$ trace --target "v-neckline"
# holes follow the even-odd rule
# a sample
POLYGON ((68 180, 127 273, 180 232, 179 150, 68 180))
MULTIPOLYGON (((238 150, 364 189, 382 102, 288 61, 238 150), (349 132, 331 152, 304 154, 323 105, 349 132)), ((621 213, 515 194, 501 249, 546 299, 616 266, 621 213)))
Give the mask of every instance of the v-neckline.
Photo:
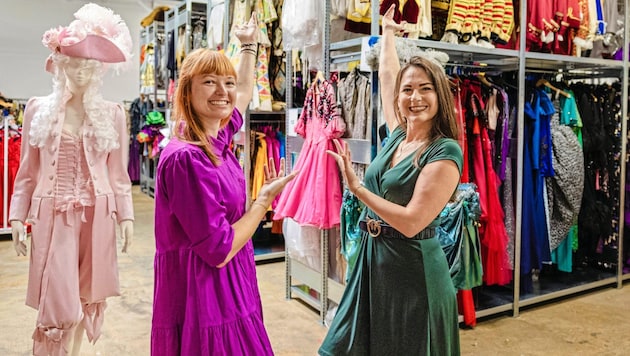
POLYGON ((418 147, 414 150, 408 153, 408 154, 401 158, 394 165, 394 161, 396 158, 396 151, 398 150, 398 146, 396 146, 396 147, 391 154, 389 161, 389 169, 392 169, 396 167, 400 164, 405 160, 409 158, 409 156, 415 155, 415 154, 420 147, 418 147))

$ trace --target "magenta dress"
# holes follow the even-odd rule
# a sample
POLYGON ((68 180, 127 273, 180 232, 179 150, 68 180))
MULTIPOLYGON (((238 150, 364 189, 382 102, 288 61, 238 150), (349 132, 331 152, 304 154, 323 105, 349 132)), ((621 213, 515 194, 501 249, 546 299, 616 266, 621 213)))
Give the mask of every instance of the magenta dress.
POLYGON ((305 139, 297 160, 293 166, 293 170, 299 170, 299 174, 283 190, 278 201, 273 219, 279 220, 285 217, 292 218, 301 225, 308 225, 317 227, 321 229, 328 229, 340 224, 340 215, 342 199, 341 183, 339 170, 334 158, 327 154, 326 150, 336 151, 333 140, 342 136, 345 130, 345 126, 337 111, 334 90, 333 86, 326 80, 316 85, 312 85, 307 91, 304 108, 298 121, 295 131, 305 139))
POLYGON ((242 115, 235 109, 231 120, 212 142, 222 163, 216 168, 200 148, 173 138, 161 154, 157 170, 155 204, 155 236, 156 240, 154 297, 151 339, 151 354, 163 356, 188 355, 272 355, 273 351, 263 324, 261 303, 256 276, 253 247, 251 239, 225 267, 218 269, 217 265, 223 262, 231 248, 234 232, 231 225, 241 218, 245 211, 246 198, 244 174, 229 146, 234 134, 243 123, 242 115))

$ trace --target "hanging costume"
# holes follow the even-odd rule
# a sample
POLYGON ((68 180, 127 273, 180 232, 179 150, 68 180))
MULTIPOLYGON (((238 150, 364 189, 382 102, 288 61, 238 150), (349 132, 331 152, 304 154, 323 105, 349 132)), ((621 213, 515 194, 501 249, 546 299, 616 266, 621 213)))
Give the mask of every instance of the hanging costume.
POLYGON ((303 109, 295 129, 305 140, 298 158, 293 167, 300 171, 296 178, 289 182, 281 194, 274 217, 274 221, 289 216, 302 225, 312 225, 323 229, 327 229, 340 224, 340 212, 342 200, 341 182, 338 167, 333 157, 327 154, 326 150, 336 151, 333 140, 342 136, 344 132, 343 122, 337 111, 334 90, 333 86, 327 81, 315 83, 309 88, 303 109))

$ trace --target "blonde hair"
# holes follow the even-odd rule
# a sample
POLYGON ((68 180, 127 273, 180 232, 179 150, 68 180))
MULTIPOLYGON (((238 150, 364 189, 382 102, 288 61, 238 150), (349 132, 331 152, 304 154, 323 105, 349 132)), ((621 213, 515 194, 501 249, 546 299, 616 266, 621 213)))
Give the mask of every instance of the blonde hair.
MULTIPOLYGON (((174 107, 173 114, 175 119, 174 136, 184 141, 200 147, 216 167, 219 163, 219 160, 212 150, 213 146, 206 134, 202 123, 199 117, 195 112, 191 102, 192 94, 192 80, 194 76, 206 74, 211 74, 223 76, 233 76, 236 80, 237 76, 235 68, 227 57, 222 53, 212 50, 204 48, 200 48, 193 51, 186 56, 181 67, 177 86, 174 97, 174 107)), ((221 120, 220 126, 223 127, 230 121, 231 115, 221 120)))

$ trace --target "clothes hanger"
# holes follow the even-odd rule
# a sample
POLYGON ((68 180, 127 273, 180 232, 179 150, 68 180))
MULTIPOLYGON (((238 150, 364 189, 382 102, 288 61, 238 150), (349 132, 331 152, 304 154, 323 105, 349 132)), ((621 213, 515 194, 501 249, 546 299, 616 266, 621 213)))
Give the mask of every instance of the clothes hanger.
POLYGON ((312 83, 312 85, 318 85, 326 80, 322 71, 317 71, 316 75, 312 83))
POLYGON ((544 86, 550 89, 558 94, 560 94, 568 98, 572 97, 571 96, 570 94, 553 86, 547 79, 541 78, 536 82, 535 86, 537 87, 544 86))
POLYGON ((13 105, 9 103, 2 99, 0 99, 0 106, 2 106, 4 108, 11 108, 13 105))
POLYGON ((477 79, 484 85, 487 87, 492 88, 493 86, 493 84, 491 82, 490 83, 486 77, 484 72, 477 72, 476 75, 477 79))

